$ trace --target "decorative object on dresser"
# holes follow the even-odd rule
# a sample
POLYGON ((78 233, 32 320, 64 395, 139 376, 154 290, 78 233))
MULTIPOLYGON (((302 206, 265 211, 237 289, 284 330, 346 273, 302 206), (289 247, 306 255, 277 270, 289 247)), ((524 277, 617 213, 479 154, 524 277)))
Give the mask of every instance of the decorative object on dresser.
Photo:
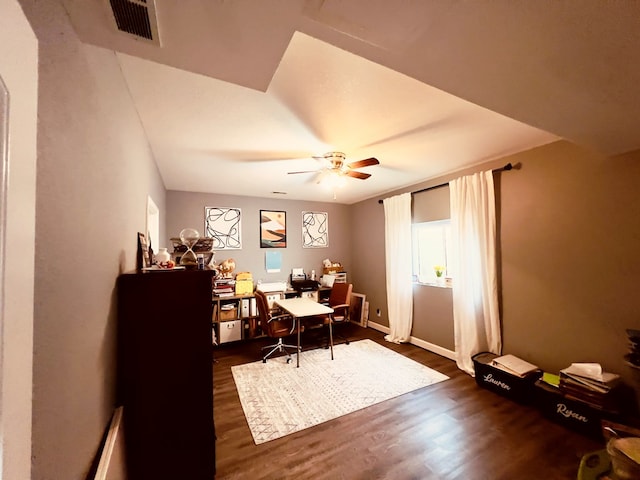
POLYGON ((158 252, 155 257, 156 263, 160 268, 172 268, 176 265, 171 259, 171 255, 165 247, 161 247, 163 248, 159 248, 158 252))
POLYGON ((181 243, 186 247, 186 251, 182 254, 180 260, 180 264, 186 266, 195 266, 197 263, 197 258, 193 248, 196 244, 200 238, 200 233, 196 230, 192 228, 186 228, 181 231, 179 235, 181 243))
POLYGON ((149 253, 149 247, 146 236, 145 234, 139 232, 138 235, 137 263, 137 269, 140 270, 146 268, 151 267, 151 259, 149 253))
POLYGON ((215 435, 213 418, 212 317, 211 287, 214 270, 184 269, 162 274, 147 272, 121 274, 117 282, 118 310, 118 376, 117 403, 123 406, 128 479, 160 478, 211 479, 215 477, 215 435))
MULTIPOLYGON (((213 264, 214 260, 214 253, 212 249, 213 239, 205 237, 203 238, 199 238, 192 248, 193 255, 192 264, 188 265, 194 268, 197 264, 197 254, 203 254, 204 258, 204 265, 209 266, 213 264)), ((183 244, 182 240, 180 238, 172 237, 171 240, 173 247, 172 257, 176 264, 181 264, 182 257, 187 251, 187 246, 183 244)))

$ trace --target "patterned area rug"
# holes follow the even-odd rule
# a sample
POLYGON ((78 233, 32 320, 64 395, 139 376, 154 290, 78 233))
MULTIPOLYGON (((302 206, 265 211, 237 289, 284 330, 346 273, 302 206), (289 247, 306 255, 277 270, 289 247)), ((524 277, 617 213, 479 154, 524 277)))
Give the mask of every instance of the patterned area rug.
POLYGON ((261 361, 232 367, 232 372, 247 421, 256 444, 260 444, 310 427, 417 389, 448 379, 446 375, 437 372, 374 342, 368 339, 334 346, 334 360, 331 362, 329 349, 316 349, 303 352, 300 358, 300 368, 296 368, 295 354, 291 363, 287 365, 285 356, 269 359, 265 364, 261 361))

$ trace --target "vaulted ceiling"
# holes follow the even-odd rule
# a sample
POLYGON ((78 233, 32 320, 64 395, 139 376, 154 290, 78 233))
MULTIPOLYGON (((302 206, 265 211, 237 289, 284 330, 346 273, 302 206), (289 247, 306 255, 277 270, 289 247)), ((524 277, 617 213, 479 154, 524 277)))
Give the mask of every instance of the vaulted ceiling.
POLYGON ((607 155, 640 149, 640 25, 640 2, 529 0, 424 1, 351 0, 137 0, 61 0, 82 42, 115 51, 167 189, 323 201, 348 204, 486 161, 563 138, 607 155), (288 174, 293 171, 315 171, 324 165, 314 157, 334 150, 346 153, 347 163, 374 156, 381 164, 359 169, 372 175, 367 181, 348 177, 346 185, 332 193, 317 183, 319 176, 314 173, 288 174), (152 42, 117 29, 111 5, 147 9, 154 29, 152 42))

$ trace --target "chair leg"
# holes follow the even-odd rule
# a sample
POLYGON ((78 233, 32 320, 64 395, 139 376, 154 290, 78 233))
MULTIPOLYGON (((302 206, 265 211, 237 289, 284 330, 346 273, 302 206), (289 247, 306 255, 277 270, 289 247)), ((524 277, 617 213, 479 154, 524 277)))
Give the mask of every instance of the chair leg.
POLYGON ((345 345, 349 345, 350 341, 347 337, 340 333, 340 331, 343 327, 339 326, 344 322, 332 322, 333 329, 328 329, 329 325, 324 325, 326 326, 322 327, 327 329, 323 334, 322 343, 323 341, 323 348, 329 349, 333 340, 335 340, 336 336, 344 340, 345 345))
POLYGON ((334 332, 334 338, 336 335, 344 340, 346 345, 349 345, 349 339, 340 332, 343 328, 344 330, 344 325, 342 326, 339 325, 346 322, 334 322, 334 327, 338 325, 338 328, 334 328, 333 334, 334 332))
POLYGON ((292 360, 291 355, 287 348, 298 350, 296 345, 285 344, 281 338, 279 338, 277 343, 273 345, 266 346, 261 349, 263 351, 267 349, 272 349, 265 355, 263 355, 263 363, 266 363, 266 361, 273 353, 278 352, 284 352, 287 357, 287 363, 290 363, 292 360))

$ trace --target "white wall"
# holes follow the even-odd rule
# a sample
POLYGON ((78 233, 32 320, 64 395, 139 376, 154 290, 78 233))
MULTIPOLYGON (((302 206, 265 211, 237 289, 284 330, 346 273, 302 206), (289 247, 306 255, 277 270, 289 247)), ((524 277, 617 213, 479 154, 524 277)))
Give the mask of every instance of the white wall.
POLYGON ((31 462, 32 376, 35 207, 37 106, 37 43, 33 32, 16 0, 3 0, 0 4, 0 74, 10 94, 9 129, 9 176, 8 180, 4 294, 5 302, 0 317, 3 323, 1 341, 0 422, 1 462, 0 479, 30 479, 31 462))

